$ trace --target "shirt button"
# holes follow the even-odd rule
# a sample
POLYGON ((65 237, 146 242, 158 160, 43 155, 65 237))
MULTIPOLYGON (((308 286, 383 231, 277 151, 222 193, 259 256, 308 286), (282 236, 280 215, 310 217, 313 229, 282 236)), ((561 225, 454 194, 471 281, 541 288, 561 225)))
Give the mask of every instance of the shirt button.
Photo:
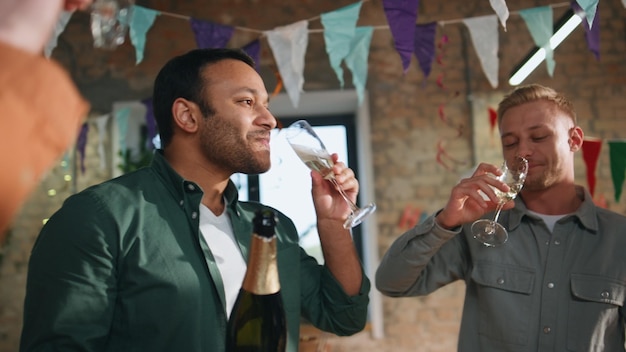
POLYGON ((498 278, 497 281, 498 284, 501 285, 505 283, 505 280, 502 278, 498 278))
POLYGON ((543 331, 544 334, 549 334, 551 332, 551 328, 548 326, 544 326, 543 331))
POLYGON ((559 241, 558 239, 554 241, 555 246, 556 245, 560 245, 561 244, 560 239, 559 241))
POLYGON ((198 213, 196 212, 192 212, 191 217, 192 215, 192 219, 196 219, 198 217, 198 213))
POLYGON ((605 299, 610 297, 610 293, 607 291, 603 291, 601 294, 602 298, 606 298, 605 299))
POLYGON ((193 191, 195 190, 195 186, 193 184, 189 183, 187 186, 188 190, 193 191))
POLYGON ((554 286, 554 283, 549 283, 548 282, 547 287, 551 289, 554 288, 555 284, 554 286))
POLYGON ((179 205, 182 207, 184 204, 184 200, 180 200, 179 205))

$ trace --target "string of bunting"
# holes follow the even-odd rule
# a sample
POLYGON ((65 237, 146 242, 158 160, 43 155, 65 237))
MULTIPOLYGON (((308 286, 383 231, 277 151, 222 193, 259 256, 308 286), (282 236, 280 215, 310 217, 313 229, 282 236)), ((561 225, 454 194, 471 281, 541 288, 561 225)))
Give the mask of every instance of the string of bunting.
MULTIPOLYGON (((372 32, 381 29, 390 30, 394 40, 394 46, 401 59, 404 73, 408 71, 412 57, 416 58, 425 80, 429 77, 434 59, 440 65, 444 65, 443 53, 449 37, 443 35, 437 45, 435 36, 437 24, 442 27, 462 22, 467 28, 486 77, 493 88, 497 88, 499 25, 506 31, 506 22, 511 14, 521 15, 538 47, 545 47, 553 29, 552 8, 569 6, 587 19, 583 23, 588 48, 599 60, 599 29, 597 11, 599 0, 577 0, 510 12, 504 0, 489 0, 495 14, 461 19, 441 20, 424 24, 417 24, 419 0, 407 1, 383 0, 383 7, 388 25, 357 26, 361 7, 368 0, 364 0, 311 18, 268 30, 226 25, 185 15, 151 9, 133 4, 128 24, 130 41, 135 48, 136 64, 143 62, 146 37, 157 16, 169 16, 189 22, 199 48, 225 47, 236 31, 257 32, 260 36, 241 48, 259 63, 261 39, 266 38, 277 66, 278 90, 284 87, 294 107, 297 107, 304 82, 304 59, 308 43, 308 34, 323 33, 326 49, 331 65, 342 87, 344 86, 342 62, 352 73, 353 83, 361 103, 367 80, 367 63, 372 32), (309 22, 320 19, 323 29, 309 29, 309 22), (441 55, 436 55, 437 47, 441 55)), ((620 162, 620 155, 626 155, 626 148, 621 141, 610 141, 613 179, 616 189, 615 199, 619 199, 626 161, 620 162)), ((73 13, 63 13, 43 53, 49 57, 56 45, 57 38, 64 30, 73 13)), ((443 138, 437 144, 437 162, 450 169, 449 163, 460 163, 446 152, 443 138)), ((149 98, 140 103, 145 106, 151 146, 156 135, 149 98)), ((445 112, 445 103, 439 107, 439 118, 461 135, 463 126, 454 125, 445 112)), ((77 144, 81 158, 81 168, 84 172, 84 148, 88 128, 82 128, 77 144)), ((124 127, 129 114, 125 107, 112 112, 121 131, 124 127)), ((104 115, 94 119, 100 135, 108 115, 104 115)), ((546 58, 548 72, 551 76, 555 65, 550 56, 546 58)), ((445 89, 443 73, 437 79, 438 87, 445 89)), ((125 151, 124 141, 121 137, 120 149, 125 151)), ((452 92, 451 100, 458 96, 458 92, 452 92)), ((103 160, 103 149, 99 147, 100 156, 103 160)))
MULTIPOLYGON (((258 33, 260 37, 241 48, 258 62, 260 51, 260 38, 267 38, 285 89, 293 105, 297 108, 304 81, 303 74, 305 64, 304 59, 310 33, 323 33, 327 53, 342 88, 344 84, 342 62, 352 71, 353 80, 358 96, 361 102, 367 79, 367 61, 372 32, 378 29, 389 29, 393 37, 395 48, 401 58, 404 74, 408 69, 413 55, 415 55, 425 76, 429 74, 434 56, 432 49, 435 38, 434 30, 423 30, 417 25, 419 0, 407 1, 383 0, 383 7, 388 24, 375 26, 357 26, 361 7, 366 1, 362 1, 307 19, 269 30, 263 30, 222 24, 185 15, 151 9, 137 5, 132 5, 128 22, 130 40, 135 49, 137 65, 143 61, 146 37, 157 16, 164 15, 184 20, 189 22, 199 48, 225 47, 236 30, 258 33), (324 29, 309 29, 309 23, 319 18, 324 29)), ((511 13, 521 15, 539 47, 545 46, 553 31, 552 8, 571 6, 588 19, 586 27, 588 47, 598 56, 599 30, 596 13, 599 0, 579 0, 568 3, 559 3, 510 13, 504 0, 489 0, 495 14, 461 19, 443 20, 435 22, 441 26, 457 23, 466 24, 484 72, 491 85, 497 88, 498 58, 498 21, 506 32, 506 22, 511 13)), ((65 13, 58 22, 44 53, 49 56, 56 45, 57 37, 62 33, 72 13, 65 13)))

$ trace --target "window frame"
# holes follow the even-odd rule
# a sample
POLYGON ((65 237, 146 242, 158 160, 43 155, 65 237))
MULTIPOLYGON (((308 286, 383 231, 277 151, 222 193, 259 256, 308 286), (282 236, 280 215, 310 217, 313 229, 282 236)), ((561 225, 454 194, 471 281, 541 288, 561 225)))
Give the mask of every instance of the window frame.
MULTIPOLYGON (((270 109, 274 116, 280 120, 292 118, 307 118, 311 124, 318 124, 315 120, 335 115, 350 114, 354 116, 355 135, 357 148, 352 148, 356 154, 354 159, 349 156, 349 160, 355 160, 359 168, 355 172, 360 185, 359 204, 375 203, 373 175, 373 157, 370 138, 371 134, 370 129, 369 100, 367 91, 364 92, 362 101, 359 101, 356 90, 343 89, 306 92, 301 92, 297 108, 291 101, 287 93, 281 93, 272 97, 270 101, 270 109)), ((378 248, 377 213, 375 212, 360 224, 364 271, 374 285, 375 272, 379 262, 378 248)), ((372 338, 379 339, 384 337, 382 295, 373 286, 370 292, 369 319, 372 338)))

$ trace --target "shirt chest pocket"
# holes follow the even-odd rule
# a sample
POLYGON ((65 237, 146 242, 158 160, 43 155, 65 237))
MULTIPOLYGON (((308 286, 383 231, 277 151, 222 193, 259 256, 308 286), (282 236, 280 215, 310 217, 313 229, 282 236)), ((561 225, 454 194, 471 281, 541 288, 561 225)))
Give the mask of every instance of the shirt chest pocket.
POLYGON ((622 280, 604 276, 572 273, 570 277, 571 293, 571 298, 568 315, 568 351, 623 351, 623 330, 619 310, 623 308, 626 297, 626 283, 622 280))
POLYGON ((509 291, 522 294, 531 294, 534 284, 534 270, 524 268, 507 266, 500 264, 483 262, 476 265, 472 273, 472 279, 480 285, 501 290, 509 291))
POLYGON ((486 262, 479 262, 473 269, 471 276, 476 293, 478 308, 477 312, 479 333, 483 339, 509 344, 524 346, 528 344, 528 340, 530 325, 530 312, 532 308, 532 295, 535 278, 535 272, 528 268, 509 266, 502 264, 486 262), (516 329, 510 329, 513 325, 516 329))
POLYGON ((622 306, 626 298, 626 286, 624 282, 615 279, 599 276, 583 274, 573 274, 571 276, 571 285, 572 295, 576 298, 582 300, 600 303, 605 303, 622 306))

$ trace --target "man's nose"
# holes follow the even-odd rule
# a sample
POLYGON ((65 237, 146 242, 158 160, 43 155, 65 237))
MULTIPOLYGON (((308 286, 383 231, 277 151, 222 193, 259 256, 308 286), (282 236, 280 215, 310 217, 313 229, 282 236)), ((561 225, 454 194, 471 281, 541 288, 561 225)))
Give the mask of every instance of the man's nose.
POLYGON ((532 145, 529 141, 524 141, 520 140, 518 143, 518 148, 516 152, 516 155, 520 156, 527 159, 528 157, 532 155, 533 150, 532 145))

